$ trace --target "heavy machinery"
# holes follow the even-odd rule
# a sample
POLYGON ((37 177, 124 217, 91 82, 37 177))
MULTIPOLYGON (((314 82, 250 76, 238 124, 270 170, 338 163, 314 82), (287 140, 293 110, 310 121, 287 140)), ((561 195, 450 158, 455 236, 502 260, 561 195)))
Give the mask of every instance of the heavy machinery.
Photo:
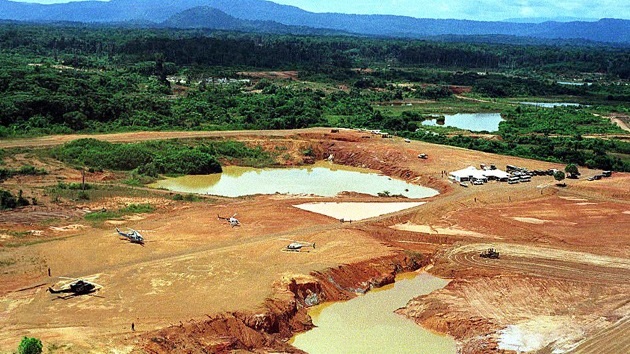
POLYGON ((488 248, 480 253, 480 257, 485 258, 495 259, 499 259, 500 257, 499 252, 494 248, 488 248))

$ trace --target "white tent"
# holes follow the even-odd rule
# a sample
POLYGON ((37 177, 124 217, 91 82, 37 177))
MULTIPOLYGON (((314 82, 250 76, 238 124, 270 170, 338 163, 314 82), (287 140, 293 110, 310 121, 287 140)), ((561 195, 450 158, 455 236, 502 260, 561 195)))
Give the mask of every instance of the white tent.
POLYGON ((511 176, 507 172, 497 169, 493 170, 488 170, 482 171, 484 175, 490 179, 499 180, 506 180, 511 176))
POLYGON ((496 169, 494 170, 479 170, 472 166, 470 166, 464 169, 452 172, 451 172, 448 177, 458 182, 463 182, 473 180, 481 180, 486 182, 490 179, 497 180, 507 180, 510 176, 509 174, 501 170, 496 169))

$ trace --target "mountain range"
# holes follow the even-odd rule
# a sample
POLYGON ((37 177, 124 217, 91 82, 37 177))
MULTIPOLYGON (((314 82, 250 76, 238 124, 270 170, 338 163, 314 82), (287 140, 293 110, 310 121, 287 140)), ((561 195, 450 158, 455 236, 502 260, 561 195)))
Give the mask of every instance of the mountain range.
POLYGON ((317 33, 322 30, 328 33, 349 33, 374 36, 420 38, 449 35, 466 36, 503 35, 547 39, 579 39, 591 41, 630 44, 630 20, 604 19, 596 21, 584 21, 528 23, 499 21, 492 22, 467 20, 423 19, 403 16, 381 15, 354 15, 334 13, 312 13, 293 6, 282 5, 264 0, 134 0, 86 1, 49 5, 0 0, 0 19, 7 20, 35 22, 56 22, 67 21, 87 23, 150 23, 164 27, 187 28, 198 28, 289 33, 317 33))

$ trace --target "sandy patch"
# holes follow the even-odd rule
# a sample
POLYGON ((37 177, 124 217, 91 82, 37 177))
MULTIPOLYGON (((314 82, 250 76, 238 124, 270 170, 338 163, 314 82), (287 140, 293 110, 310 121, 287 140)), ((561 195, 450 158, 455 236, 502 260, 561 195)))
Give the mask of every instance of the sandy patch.
POLYGON ((554 220, 547 220, 529 217, 511 217, 511 219, 521 222, 532 224, 541 225, 551 223, 558 225, 563 225, 568 226, 577 225, 577 223, 568 221, 554 220))
POLYGON ((534 218, 526 217, 510 217, 514 220, 527 223, 536 224, 540 225, 543 224, 551 222, 552 221, 534 218))
POLYGON ((579 206, 588 205, 595 205, 599 203, 587 202, 582 202, 580 203, 576 203, 576 205, 581 205, 579 206))
POLYGON ((571 197, 559 197, 559 198, 570 201, 577 201, 584 202, 589 200, 587 199, 571 197))
POLYGON ((499 349, 516 351, 517 352, 532 352, 542 349, 551 343, 555 341, 555 353, 562 353, 571 349, 576 341, 583 335, 583 331, 578 326, 572 325, 572 319, 566 316, 542 316, 514 325, 510 325, 499 332, 499 349))
POLYGON ((419 225, 411 223, 404 223, 402 224, 397 224, 391 227, 392 228, 397 230, 414 232, 430 234, 451 235, 461 236, 480 237, 487 237, 488 235, 476 232, 453 227, 448 228, 436 227, 429 225, 419 225))
POLYGON ((321 203, 307 203, 293 206, 303 210, 309 211, 347 221, 358 220, 362 220, 411 208, 425 204, 425 202, 410 202, 388 203, 336 202, 325 202, 321 203))
POLYGON ((623 214, 625 214, 630 215, 630 210, 626 211, 624 211, 623 214))
POLYGON ((50 230, 63 232, 70 231, 79 230, 87 227, 85 225, 77 224, 72 224, 74 225, 69 225, 61 227, 56 227, 52 226, 48 228, 52 229, 50 230))
POLYGON ((122 217, 126 220, 133 221, 138 221, 146 219, 146 215, 144 214, 135 214, 133 215, 124 216, 122 217))

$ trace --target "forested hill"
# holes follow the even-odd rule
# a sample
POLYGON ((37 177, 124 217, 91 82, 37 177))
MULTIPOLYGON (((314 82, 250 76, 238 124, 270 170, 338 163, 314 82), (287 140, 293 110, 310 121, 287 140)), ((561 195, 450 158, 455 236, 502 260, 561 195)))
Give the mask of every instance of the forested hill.
MULTIPOLYGON (((178 16, 193 20, 182 21, 177 27, 183 27, 187 23, 196 28, 205 22, 203 18, 208 12, 207 6, 219 10, 240 20, 259 21, 267 21, 266 30, 283 29, 282 25, 297 26, 344 31, 366 35, 409 37, 416 38, 443 35, 503 35, 550 39, 583 39, 593 41, 630 44, 630 20, 603 19, 595 22, 553 22, 535 23, 489 22, 462 20, 419 19, 405 16, 373 15, 352 15, 328 13, 311 13, 292 6, 281 5, 265 0, 180 0, 176 1, 158 0, 134 0, 88 1, 49 5, 22 3, 5 0, 0 0, 0 19, 24 21, 122 22, 127 21, 148 21, 158 24, 178 16)), ((255 26, 249 30, 255 31, 259 29, 255 26)))

